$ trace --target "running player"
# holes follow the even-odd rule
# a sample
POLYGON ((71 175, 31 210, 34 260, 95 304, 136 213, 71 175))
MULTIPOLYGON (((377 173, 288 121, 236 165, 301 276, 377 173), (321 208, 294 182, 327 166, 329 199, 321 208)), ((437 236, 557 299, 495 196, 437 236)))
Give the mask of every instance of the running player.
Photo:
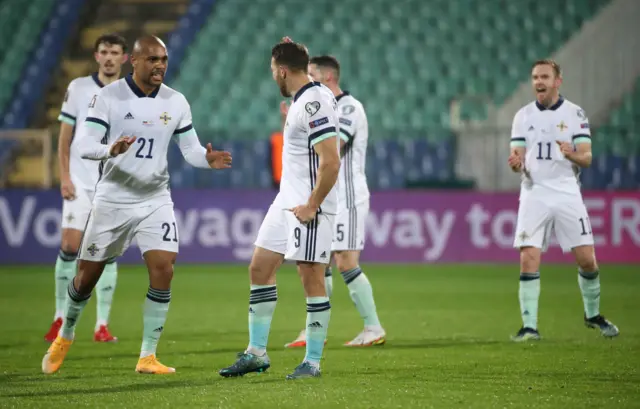
POLYGON ((555 61, 546 59, 535 62, 532 68, 532 85, 537 99, 520 109, 514 117, 511 140, 511 152, 508 162, 513 172, 522 172, 522 182, 514 247, 520 249, 520 277, 519 298, 523 326, 512 339, 517 342, 540 339, 537 323, 540 276, 539 269, 542 252, 546 250, 552 228, 564 252, 571 249, 579 269, 578 280, 584 304, 584 321, 587 327, 599 329, 604 336, 613 337, 619 334, 619 329, 600 314, 600 292, 599 269, 596 261, 593 238, 588 214, 581 195, 579 181, 579 169, 590 166, 592 159, 590 129, 587 117, 583 109, 560 96, 559 89, 562 83, 561 69, 555 61))
MULTIPOLYGON (((61 122, 58 146, 61 186, 61 191, 63 199, 61 248, 55 266, 55 299, 56 309, 53 322, 45 337, 46 342, 54 342, 62 325, 68 285, 76 273, 76 260, 83 232, 89 215, 98 177, 98 162, 81 159, 78 149, 78 141, 74 137, 74 130, 85 120, 91 99, 103 87, 119 79, 122 64, 127 60, 127 44, 124 38, 115 34, 103 34, 96 40, 94 48, 94 57, 99 66, 98 71, 89 76, 74 79, 68 86, 58 120, 61 122)), ((117 279, 117 265, 114 258, 106 264, 104 272, 96 286, 97 300, 97 317, 93 339, 98 342, 113 342, 118 339, 111 335, 108 326, 109 316, 117 279)))
MULTIPOLYGON (((369 208, 369 192, 365 172, 365 164, 368 139, 368 124, 363 105, 348 92, 342 90, 339 84, 340 76, 340 65, 337 59, 331 56, 317 56, 310 59, 309 73, 315 80, 320 82, 331 90, 338 103, 340 129, 339 133, 342 155, 339 183, 339 205, 332 245, 333 257, 349 290, 349 294, 364 322, 364 329, 352 340, 344 344, 348 346, 368 346, 384 344, 386 334, 380 323, 377 313, 371 284, 359 265, 359 258, 365 242, 365 223, 369 208)), ((296 340, 284 346, 290 348, 306 346, 306 331, 302 330, 296 340)), ((328 298, 332 292, 332 272, 330 264, 325 271, 325 282, 328 298)), ((285 103, 281 112, 286 115, 287 107, 285 103)))
POLYGON ((249 271, 251 280, 249 306, 249 345, 234 364, 219 371, 222 376, 229 377, 264 371, 271 366, 266 351, 271 322, 277 300, 276 271, 285 259, 295 261, 306 294, 307 310, 306 336, 307 342, 305 359, 286 379, 294 379, 320 376, 320 364, 330 318, 330 303, 325 290, 324 271, 330 260, 332 236, 338 205, 337 181, 340 167, 337 104, 330 90, 318 82, 312 81, 308 74, 309 55, 305 47, 286 38, 272 49, 271 67, 273 77, 285 97, 293 97, 293 103, 288 112, 284 128, 283 169, 279 193, 269 209, 259 231, 249 271))
POLYGON ((162 84, 167 67, 168 57, 164 43, 156 37, 146 36, 136 40, 132 56, 133 74, 102 89, 91 100, 87 117, 79 132, 79 151, 83 158, 101 161, 101 177, 97 185, 93 206, 82 242, 77 275, 68 286, 69 298, 65 312, 65 319, 59 335, 52 344, 42 360, 42 371, 48 374, 56 372, 60 367, 73 341, 76 324, 108 260, 121 255, 128 247, 132 239, 136 239, 148 269, 150 284, 144 304, 143 339, 136 371, 141 373, 162 374, 174 373, 175 369, 161 364, 156 357, 157 344, 163 331, 171 297, 170 288, 179 240, 170 191, 167 164, 167 151, 170 140, 176 140, 186 161, 197 168, 230 168, 231 157, 228 152, 213 151, 209 143, 206 149, 201 146, 192 124, 190 105, 182 94, 162 84))

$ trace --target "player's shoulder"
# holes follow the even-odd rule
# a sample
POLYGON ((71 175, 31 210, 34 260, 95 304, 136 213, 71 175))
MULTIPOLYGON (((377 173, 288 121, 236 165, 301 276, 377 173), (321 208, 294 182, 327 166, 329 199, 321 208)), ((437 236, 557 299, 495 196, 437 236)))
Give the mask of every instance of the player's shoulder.
POLYGON ((583 120, 586 119, 586 115, 584 110, 582 107, 575 103, 566 99, 565 98, 562 107, 567 116, 575 116, 578 118, 583 120))
POLYGON ((170 104, 181 105, 188 105, 187 98, 180 92, 164 84, 161 84, 160 88, 156 97, 160 99, 165 101, 170 104))
POLYGON ((327 100, 331 101, 335 101, 333 94, 327 87, 318 82, 310 82, 304 86, 298 91, 294 97, 294 104, 299 106, 303 106, 310 102, 317 101, 327 100))
POLYGON ((96 80, 97 74, 92 74, 86 76, 78 77, 69 82, 68 89, 74 89, 72 90, 85 89, 98 86, 96 80))
POLYGON ((364 108, 362 103, 350 93, 346 91, 335 99, 338 103, 339 111, 341 115, 349 115, 355 112, 360 111, 364 112, 364 108))

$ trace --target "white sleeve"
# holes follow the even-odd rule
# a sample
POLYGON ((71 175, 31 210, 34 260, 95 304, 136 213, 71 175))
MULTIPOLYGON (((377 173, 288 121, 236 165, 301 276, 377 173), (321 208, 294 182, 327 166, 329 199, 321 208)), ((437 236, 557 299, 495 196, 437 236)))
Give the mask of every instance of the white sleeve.
POLYGON ((339 135, 341 139, 348 143, 352 141, 355 136, 357 127, 358 116, 356 112, 356 107, 353 105, 344 105, 339 107, 339 135))
POLYGON ((61 110, 57 120, 66 123, 72 126, 75 126, 79 110, 78 100, 81 96, 79 91, 75 85, 76 84, 72 81, 68 86, 65 94, 61 110))
POLYGON ((78 147, 81 157, 85 159, 98 160, 104 160, 110 158, 110 145, 107 145, 107 135, 110 127, 109 120, 109 100, 104 94, 103 89, 98 94, 93 96, 90 103, 87 117, 78 129, 76 136, 78 140, 78 147))
POLYGON ((591 143, 591 139, 590 126, 588 118, 584 110, 577 106, 576 116, 575 120, 570 123, 575 124, 572 130, 572 140, 574 144, 585 143, 591 143))
POLYGON ((185 160, 192 166, 200 168, 211 168, 206 158, 206 150, 201 144, 192 124, 192 114, 189 105, 185 98, 184 102, 185 106, 183 114, 173 135, 174 139, 177 143, 185 160))
POLYGON ((522 110, 519 110, 514 117, 512 125, 511 138, 510 147, 527 147, 526 138, 526 134, 524 128, 523 119, 523 115, 522 110))
POLYGON ((322 102, 315 100, 306 103, 303 115, 304 125, 306 127, 310 145, 312 146, 326 139, 337 136, 338 125, 335 120, 335 111, 330 101, 323 100, 322 102))

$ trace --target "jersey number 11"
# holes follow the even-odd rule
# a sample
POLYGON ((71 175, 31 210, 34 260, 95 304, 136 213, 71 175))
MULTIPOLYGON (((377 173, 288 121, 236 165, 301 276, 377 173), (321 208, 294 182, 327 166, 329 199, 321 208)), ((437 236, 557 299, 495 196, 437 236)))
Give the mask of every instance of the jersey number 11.
POLYGON ((543 157, 543 144, 542 142, 538 142, 538 155, 535 159, 542 160, 551 160, 551 143, 547 142, 546 145, 546 157, 543 157))

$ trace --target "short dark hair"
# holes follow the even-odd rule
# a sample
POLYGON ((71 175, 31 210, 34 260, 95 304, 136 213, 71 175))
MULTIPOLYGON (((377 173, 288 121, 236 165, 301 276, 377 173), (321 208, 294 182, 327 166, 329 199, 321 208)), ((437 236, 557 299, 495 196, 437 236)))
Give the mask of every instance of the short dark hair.
POLYGON ((301 71, 306 73, 308 71, 309 55, 306 47, 302 44, 291 42, 283 42, 275 45, 272 49, 272 56, 277 64, 286 66, 293 71, 301 71))
POLYGON ((336 71, 337 78, 340 76, 340 65, 338 61, 335 57, 328 55, 322 55, 320 56, 315 56, 310 59, 310 63, 325 68, 330 68, 336 71))
POLYGON ((551 66, 554 72, 556 77, 560 77, 562 72, 560 67, 558 63, 554 60, 549 58, 545 59, 541 59, 534 62, 531 68, 533 70, 536 66, 543 65, 547 65, 551 66))
POLYGON ((99 46, 102 44, 115 45, 119 45, 122 47, 123 53, 127 53, 127 45, 126 41, 124 37, 114 33, 108 33, 100 36, 96 39, 94 47, 94 51, 98 51, 99 46))

